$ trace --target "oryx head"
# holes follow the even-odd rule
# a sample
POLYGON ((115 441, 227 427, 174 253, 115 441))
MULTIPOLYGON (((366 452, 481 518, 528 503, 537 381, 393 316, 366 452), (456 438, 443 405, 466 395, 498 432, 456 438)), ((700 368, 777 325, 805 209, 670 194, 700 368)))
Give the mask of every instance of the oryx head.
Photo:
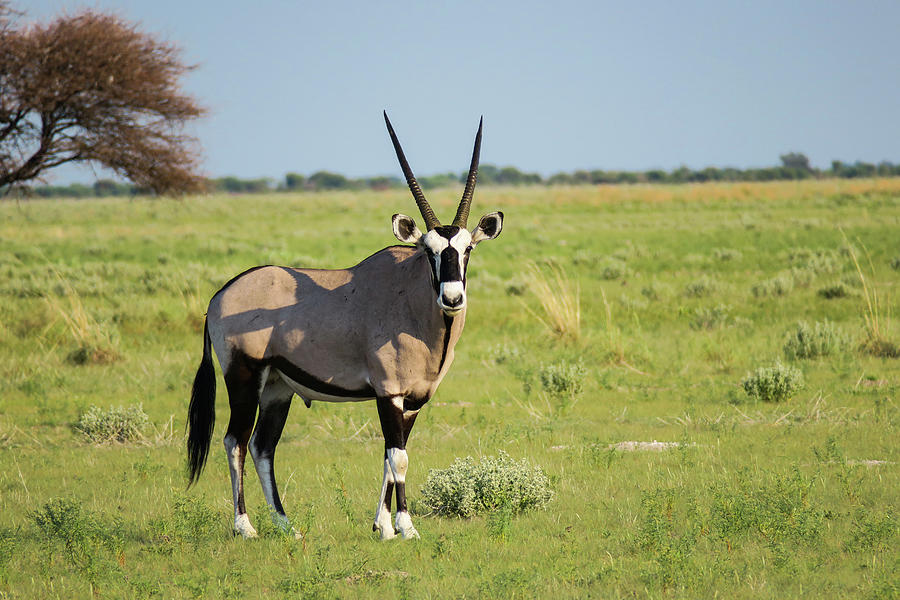
POLYGON ((433 282, 438 305, 446 316, 455 316, 466 306, 466 272, 470 253, 479 242, 495 238, 502 230, 503 212, 495 212, 484 215, 477 226, 470 231, 465 228, 476 182, 482 134, 482 123, 480 122, 475 141, 475 145, 464 192, 455 217, 451 225, 441 225, 427 201, 409 166, 396 135, 385 111, 384 116, 389 133, 406 180, 423 217, 427 230, 423 235, 411 217, 401 214, 393 214, 393 232, 401 242, 415 244, 426 252, 430 260, 433 282))

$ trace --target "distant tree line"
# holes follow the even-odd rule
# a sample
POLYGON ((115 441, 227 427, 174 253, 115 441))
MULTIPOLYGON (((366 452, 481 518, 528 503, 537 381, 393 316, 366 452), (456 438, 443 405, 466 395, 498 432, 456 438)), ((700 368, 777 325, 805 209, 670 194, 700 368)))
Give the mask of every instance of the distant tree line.
MULTIPOLYGON (((803 153, 792 152, 780 156, 781 165, 769 167, 741 169, 730 167, 709 167, 697 170, 684 166, 671 170, 653 169, 645 171, 583 170, 557 173, 546 178, 536 173, 528 173, 511 166, 500 167, 490 164, 481 164, 478 175, 479 185, 604 185, 627 184, 666 184, 720 182, 752 182, 836 178, 900 177, 900 165, 885 161, 877 164, 862 162, 846 163, 834 160, 830 169, 818 169, 811 166, 807 157, 803 153)), ((288 173, 281 182, 270 178, 242 179, 234 176, 207 179, 205 188, 210 192, 235 194, 340 190, 385 190, 405 187, 405 182, 398 176, 384 176, 353 178, 327 171, 319 171, 307 176, 297 173, 288 173)), ((38 197, 79 197, 129 196, 150 194, 151 190, 128 183, 122 183, 102 178, 92 185, 42 186, 32 188, 29 193, 38 197)), ((457 185, 465 181, 466 173, 447 173, 418 177, 419 184, 426 190, 457 185)))

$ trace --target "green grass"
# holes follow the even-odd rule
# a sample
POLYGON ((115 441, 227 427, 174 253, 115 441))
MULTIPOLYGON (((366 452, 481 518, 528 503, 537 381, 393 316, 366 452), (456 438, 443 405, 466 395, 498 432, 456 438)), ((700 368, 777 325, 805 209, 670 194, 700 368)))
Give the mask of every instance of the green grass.
MULTIPOLYGON (((294 405, 275 461, 284 503, 303 540, 295 540, 271 524, 252 466, 247 478, 247 503, 261 539, 232 538, 230 489, 224 453, 216 440, 200 483, 185 492, 183 427, 192 379, 200 358, 203 313, 209 297, 229 278, 254 264, 347 267, 394 241, 389 215, 415 210, 410 197, 400 191, 143 200, 34 201, 0 206, 0 598, 106 598, 419 597, 628 597, 669 598, 898 597, 900 580, 898 400, 900 359, 871 352, 872 318, 884 343, 900 344, 896 313, 900 180, 862 180, 766 184, 552 188, 487 188, 477 192, 473 214, 503 209, 507 219, 499 239, 479 247, 470 264, 468 320, 453 367, 432 402, 422 410, 409 443, 408 497, 420 540, 380 542, 370 529, 381 481, 383 444, 373 403, 294 405), (501 453, 543 469, 554 495, 545 508, 523 512, 497 510, 468 519, 432 514, 421 497, 428 473, 471 455, 477 462, 501 453), (141 438, 130 443, 94 444, 73 427, 92 407, 141 406, 151 422, 141 438), (531 263, 575 289, 579 318, 576 336, 555 334, 529 284, 531 263), (778 404, 753 400, 740 388, 743 377, 780 361, 801 371, 805 386, 778 404), (802 322, 828 322, 850 339, 841 351, 796 360, 784 337, 802 322), (840 282, 842 293, 819 292, 840 282)), ((452 215, 459 196, 450 190, 434 192, 433 205, 444 219, 452 215)), ((215 440, 223 438, 228 409, 220 375, 215 440)))

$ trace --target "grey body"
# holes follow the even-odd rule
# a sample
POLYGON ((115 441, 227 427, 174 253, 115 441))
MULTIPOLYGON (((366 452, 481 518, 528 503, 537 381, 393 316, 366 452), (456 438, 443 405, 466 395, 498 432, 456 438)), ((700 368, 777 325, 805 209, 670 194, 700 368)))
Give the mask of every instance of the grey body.
POLYGON ((338 270, 304 269, 271 266, 255 269, 237 278, 213 297, 208 310, 209 333, 223 372, 228 370, 237 354, 273 367, 304 401, 349 401, 398 396, 426 400, 431 398, 453 361, 453 348, 462 331, 465 319, 465 309, 449 320, 449 331, 442 312, 436 308, 428 257, 423 249, 404 246, 387 247, 351 268, 338 270), (280 365, 284 360, 322 385, 313 385, 280 365))

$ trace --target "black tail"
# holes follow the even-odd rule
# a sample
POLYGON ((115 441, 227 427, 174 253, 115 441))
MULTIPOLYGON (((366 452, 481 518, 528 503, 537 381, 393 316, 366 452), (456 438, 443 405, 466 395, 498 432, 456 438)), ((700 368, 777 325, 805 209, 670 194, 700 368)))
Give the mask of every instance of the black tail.
POLYGON ((205 320, 204 329, 204 338, 202 359, 194 380, 188 414, 188 436, 187 445, 189 476, 189 486, 197 480, 205 464, 208 455, 215 422, 215 408, 216 386, 215 372, 211 352, 211 341, 208 329, 208 324, 205 320))

